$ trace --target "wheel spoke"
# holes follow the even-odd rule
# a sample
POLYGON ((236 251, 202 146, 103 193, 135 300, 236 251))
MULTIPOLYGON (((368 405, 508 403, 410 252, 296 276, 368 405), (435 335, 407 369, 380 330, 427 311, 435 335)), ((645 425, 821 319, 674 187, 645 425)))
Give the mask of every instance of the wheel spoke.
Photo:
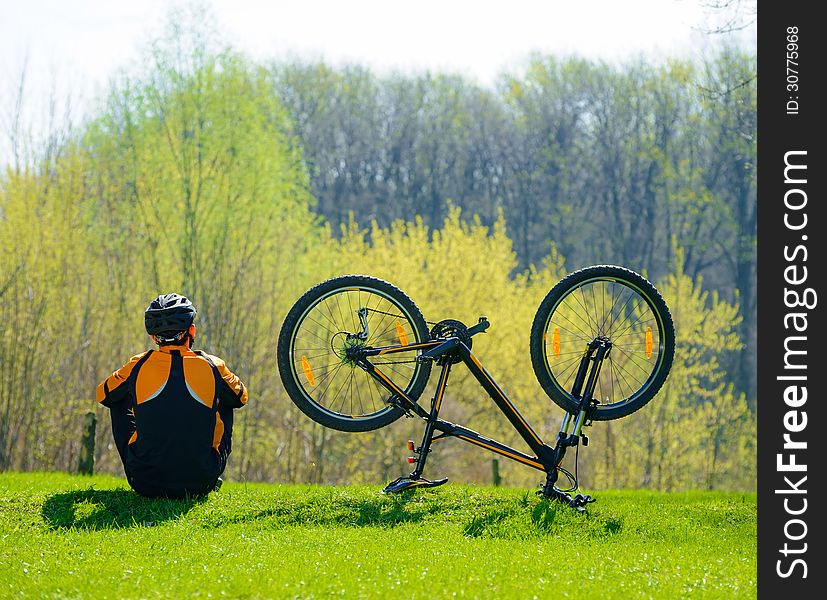
MULTIPOLYGON (((397 330, 401 330, 412 342, 424 341, 420 333, 422 325, 415 325, 394 298, 374 289, 354 286, 348 286, 327 293, 310 305, 296 325, 292 337, 292 365, 293 377, 308 400, 320 409, 340 419, 363 419, 388 411, 389 392, 370 374, 353 362, 351 346, 378 347, 399 344, 397 330), (362 340, 355 336, 363 331, 363 324, 358 315, 360 309, 365 309, 365 322, 369 331, 369 339, 362 340)), ((378 361, 386 377, 402 390, 410 390, 422 373, 423 366, 414 362, 414 352, 388 356, 378 361)))
POLYGON ((655 374, 662 366, 661 359, 651 360, 652 351, 659 357, 663 351, 663 339, 662 321, 655 312, 654 306, 640 290, 638 285, 625 282, 625 273, 612 273, 608 275, 596 275, 590 279, 583 279, 563 290, 546 317, 542 356, 555 388, 567 395, 569 404, 579 401, 571 396, 571 389, 585 348, 574 350, 572 344, 591 343, 599 338, 605 338, 612 344, 596 382, 595 397, 600 403, 598 411, 620 406, 638 399, 647 393, 655 374), (550 337, 554 328, 556 354, 552 352, 550 337), (647 336, 653 343, 648 353, 644 347, 647 336))

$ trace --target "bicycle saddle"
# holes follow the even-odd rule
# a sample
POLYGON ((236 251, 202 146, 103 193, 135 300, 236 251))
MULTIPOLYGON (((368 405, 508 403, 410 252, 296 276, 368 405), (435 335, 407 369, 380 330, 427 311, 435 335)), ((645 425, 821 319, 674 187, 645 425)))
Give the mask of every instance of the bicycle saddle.
POLYGON ((430 480, 423 478, 414 479, 404 476, 398 478, 390 483, 383 489, 383 493, 398 493, 416 487, 425 487, 427 488, 434 487, 445 484, 448 480, 448 478, 444 478, 436 480, 430 480))

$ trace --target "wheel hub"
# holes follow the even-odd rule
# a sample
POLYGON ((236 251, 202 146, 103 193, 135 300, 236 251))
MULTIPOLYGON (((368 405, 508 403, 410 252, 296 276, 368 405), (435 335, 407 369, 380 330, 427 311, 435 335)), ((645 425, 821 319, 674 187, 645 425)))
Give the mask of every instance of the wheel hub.
POLYGON ((365 341, 358 335, 351 334, 346 332, 339 332, 332 337, 331 342, 331 347, 334 353, 346 364, 352 368, 355 368, 361 358, 361 354, 366 345, 365 341))

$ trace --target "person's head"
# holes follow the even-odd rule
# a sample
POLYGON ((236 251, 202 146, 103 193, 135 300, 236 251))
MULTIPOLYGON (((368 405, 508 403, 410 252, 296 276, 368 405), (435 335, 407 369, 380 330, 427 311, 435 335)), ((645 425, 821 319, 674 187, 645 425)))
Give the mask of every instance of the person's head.
POLYGON ((196 328, 194 324, 196 309, 188 298, 175 293, 163 294, 152 301, 145 312, 145 326, 147 332, 159 346, 172 345, 181 345, 187 342, 191 345, 195 338, 196 328))

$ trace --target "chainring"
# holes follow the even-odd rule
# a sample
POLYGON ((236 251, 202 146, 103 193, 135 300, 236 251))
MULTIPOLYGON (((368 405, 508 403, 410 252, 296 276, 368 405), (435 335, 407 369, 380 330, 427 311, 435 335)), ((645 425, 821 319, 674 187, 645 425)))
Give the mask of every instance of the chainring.
MULTIPOLYGON (((472 346, 472 338, 467 334, 468 327, 460 321, 451 319, 445 319, 435 324, 430 331, 430 339, 434 339, 456 337, 470 350, 472 346)), ((459 363, 462 359, 461 355, 453 353, 447 356, 453 364, 459 363)))

